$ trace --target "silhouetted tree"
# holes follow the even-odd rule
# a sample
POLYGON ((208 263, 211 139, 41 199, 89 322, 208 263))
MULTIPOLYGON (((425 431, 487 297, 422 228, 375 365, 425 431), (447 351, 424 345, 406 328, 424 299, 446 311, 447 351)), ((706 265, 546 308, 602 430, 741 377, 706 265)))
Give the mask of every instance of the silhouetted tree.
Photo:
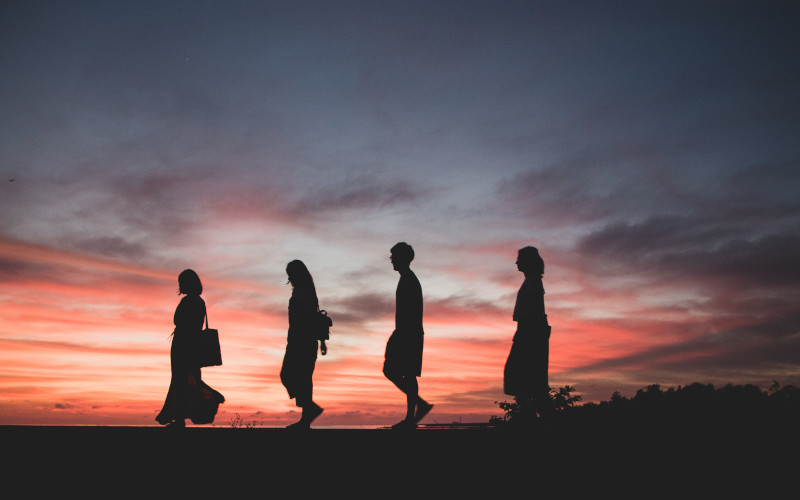
POLYGON ((512 402, 505 401, 496 403, 505 413, 502 417, 492 416, 489 424, 497 426, 512 424, 513 425, 523 425, 533 422, 540 417, 548 417, 560 414, 575 406, 583 398, 579 395, 575 394, 576 389, 568 385, 561 388, 555 389, 548 387, 549 401, 549 408, 543 412, 536 412, 535 406, 522 404, 518 401, 512 402))
MULTIPOLYGON (((767 390, 763 391, 753 384, 736 385, 731 383, 717 389, 713 384, 694 383, 685 386, 671 387, 665 390, 659 384, 652 384, 636 391, 631 399, 622 396, 618 391, 613 393, 609 401, 576 405, 582 398, 574 394, 576 389, 568 385, 558 390, 550 389, 552 409, 551 415, 556 421, 568 415, 570 419, 578 419, 582 422, 628 424, 646 428, 668 428, 673 427, 690 428, 699 424, 705 427, 731 425, 735 426, 761 424, 766 425, 794 425, 800 418, 800 389, 791 385, 781 387, 777 381, 767 390)), ((523 408, 515 402, 503 402, 496 403, 506 414, 490 418, 490 424, 497 426, 509 424, 525 424, 536 420, 539 415, 526 415, 523 408)))

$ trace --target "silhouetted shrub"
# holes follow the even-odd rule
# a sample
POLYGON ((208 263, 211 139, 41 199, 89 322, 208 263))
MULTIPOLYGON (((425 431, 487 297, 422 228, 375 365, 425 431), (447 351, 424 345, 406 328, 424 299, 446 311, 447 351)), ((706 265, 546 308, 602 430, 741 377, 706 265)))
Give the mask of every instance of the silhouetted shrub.
MULTIPOLYGON (((555 420, 568 418, 572 421, 632 423, 641 426, 658 423, 714 425, 718 426, 750 424, 778 425, 797 421, 800 417, 800 389, 791 385, 781 387, 777 381, 765 392, 753 384, 738 385, 730 384, 717 389, 711 384, 692 383, 686 386, 663 390, 659 384, 653 384, 638 390, 632 398, 626 398, 618 392, 614 392, 609 401, 576 405, 582 397, 573 393, 577 390, 571 386, 549 391, 553 410, 548 416, 555 420)), ((526 415, 520 404, 505 402, 496 403, 506 412, 502 417, 493 416, 489 423, 498 426, 510 423, 523 423, 536 421, 536 416, 526 415)))
POLYGON ((563 413, 570 409, 575 407, 576 403, 581 402, 581 395, 574 394, 576 389, 568 385, 558 389, 549 388, 549 400, 544 404, 535 404, 532 402, 521 401, 509 402, 505 401, 496 403, 506 413, 500 417, 494 416, 490 418, 490 424, 496 426, 512 424, 529 423, 540 417, 547 417, 563 413))

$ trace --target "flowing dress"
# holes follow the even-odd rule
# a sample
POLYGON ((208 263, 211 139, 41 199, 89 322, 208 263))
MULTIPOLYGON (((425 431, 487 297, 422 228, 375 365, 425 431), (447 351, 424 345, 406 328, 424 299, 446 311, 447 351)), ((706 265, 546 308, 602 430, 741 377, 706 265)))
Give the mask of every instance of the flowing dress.
POLYGON ((198 295, 186 295, 181 301, 176 309, 174 316, 175 329, 173 334, 170 352, 171 370, 171 379, 167 395, 161 411, 155 420, 164 425, 172 421, 181 421, 188 418, 195 424, 213 423, 219 404, 224 403, 224 397, 201 380, 201 370, 196 361, 196 341, 202 330, 206 311, 205 301, 198 295))
POLYGON ((544 288, 541 279, 526 279, 518 292, 513 317, 517 324, 517 329, 514 335, 511 349, 504 369, 504 394, 522 397, 533 397, 545 395, 549 392, 548 377, 550 329, 544 307, 544 288))
POLYGON ((290 398, 295 399, 296 406, 302 407, 312 402, 313 384, 312 378, 317 358, 318 342, 313 334, 311 323, 318 307, 317 298, 312 290, 301 286, 294 286, 288 307, 289 327, 287 337, 287 344, 280 375, 281 381, 287 391, 290 398))

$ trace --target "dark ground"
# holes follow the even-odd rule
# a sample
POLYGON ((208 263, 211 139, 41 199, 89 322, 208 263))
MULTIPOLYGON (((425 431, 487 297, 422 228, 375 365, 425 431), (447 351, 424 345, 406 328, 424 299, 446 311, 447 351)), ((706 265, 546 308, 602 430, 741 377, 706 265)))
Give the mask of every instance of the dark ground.
POLYGON ((602 493, 641 498, 662 498, 679 494, 683 498, 717 498, 725 491, 762 497, 775 487, 779 492, 790 483, 794 495, 800 467, 797 426, 739 422, 724 425, 654 422, 585 423, 562 421, 524 431, 492 428, 421 428, 413 432, 384 429, 314 429, 303 432, 269 428, 190 427, 178 434, 159 427, 66 427, 2 426, 4 492, 21 490, 14 498, 37 498, 44 494, 80 494, 82 498, 152 496, 209 497, 254 496, 258 497, 330 495, 363 498, 398 498, 412 494, 414 498, 494 497, 537 498, 543 495, 575 498, 602 493))

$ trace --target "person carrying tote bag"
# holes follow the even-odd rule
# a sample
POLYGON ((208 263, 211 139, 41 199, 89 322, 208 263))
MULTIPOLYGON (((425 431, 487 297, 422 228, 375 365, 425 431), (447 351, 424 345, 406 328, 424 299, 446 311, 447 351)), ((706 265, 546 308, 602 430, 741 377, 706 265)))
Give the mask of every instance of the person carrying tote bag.
POLYGON ((184 295, 175 311, 174 318, 175 327, 171 340, 170 358, 171 366, 171 379, 167 395, 162 408, 155 421, 172 429, 185 429, 185 419, 189 418, 195 424, 213 423, 219 405, 225 401, 223 395, 203 382, 201 375, 201 368, 197 353, 197 347, 204 333, 208 333, 205 301, 200 296, 203 289, 198 275, 190 268, 180 273, 178 278, 179 294, 184 295), (203 329, 204 318, 206 322, 206 330, 203 329))

